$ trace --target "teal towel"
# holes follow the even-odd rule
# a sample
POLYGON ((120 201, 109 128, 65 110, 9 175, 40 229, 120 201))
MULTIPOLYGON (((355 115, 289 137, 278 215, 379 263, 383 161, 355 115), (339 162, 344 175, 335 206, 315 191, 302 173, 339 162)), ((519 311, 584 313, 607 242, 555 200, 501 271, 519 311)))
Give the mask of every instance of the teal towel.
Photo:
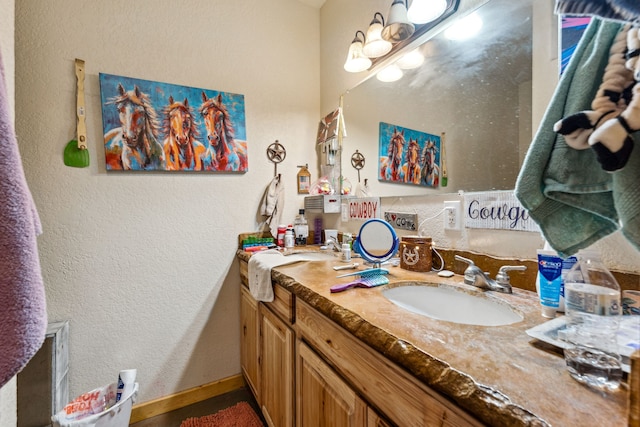
POLYGON ((553 127, 558 120, 580 111, 591 109, 591 103, 602 80, 603 73, 609 59, 609 49, 623 24, 593 18, 582 37, 558 85, 537 132, 527 153, 516 183, 515 195, 528 211, 531 217, 539 226, 544 237, 561 256, 568 256, 594 243, 618 229, 618 215, 615 208, 613 190, 613 176, 602 169, 592 149, 576 150, 566 144, 563 136, 554 132, 553 127))

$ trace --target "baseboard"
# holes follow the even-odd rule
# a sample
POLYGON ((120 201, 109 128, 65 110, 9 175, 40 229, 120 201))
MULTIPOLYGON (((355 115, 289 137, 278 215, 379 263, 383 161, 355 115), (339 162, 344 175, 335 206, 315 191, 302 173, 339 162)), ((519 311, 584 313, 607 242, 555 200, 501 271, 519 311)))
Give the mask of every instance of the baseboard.
POLYGON ((245 380, 241 374, 226 378, 186 390, 181 392, 138 404, 133 406, 130 420, 130 424, 187 406, 214 397, 233 391, 246 386, 245 380))

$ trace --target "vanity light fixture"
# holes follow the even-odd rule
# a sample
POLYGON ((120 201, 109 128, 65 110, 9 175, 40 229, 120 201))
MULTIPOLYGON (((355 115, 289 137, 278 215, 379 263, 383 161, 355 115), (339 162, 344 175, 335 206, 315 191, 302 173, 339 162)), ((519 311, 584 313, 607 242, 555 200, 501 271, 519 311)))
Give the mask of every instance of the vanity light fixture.
POLYGON ((384 27, 381 34, 383 39, 392 43, 396 43, 407 39, 415 32, 415 26, 408 20, 407 13, 407 0, 394 0, 391 6, 387 20, 387 24, 384 27))
POLYGON ((417 48, 403 55, 396 63, 400 68, 405 70, 412 69, 416 68, 420 66, 424 63, 425 58, 420 49, 421 48, 417 48))
MULTIPOLYGON (((415 44, 428 35, 430 30, 456 12, 461 0, 396 0, 392 0, 386 26, 384 16, 379 12, 375 12, 366 33, 358 30, 349 48, 349 52, 344 67, 345 71, 355 73, 373 69, 377 71, 384 64, 388 64, 387 58, 393 57, 396 61, 395 53, 415 44)), ((417 67, 425 60, 418 52, 412 53, 398 61, 397 71, 393 70, 382 73, 383 79, 386 73, 391 73, 397 81, 402 75, 401 69, 409 69, 417 67)))
POLYGON ((386 67, 379 71, 376 75, 377 79, 383 82, 393 82, 399 80, 403 75, 403 71, 394 63, 386 67))
POLYGON ((424 24, 435 20, 444 14, 447 7, 447 0, 413 0, 411 5, 408 10, 408 19, 415 24, 424 24))
POLYGON ((392 43, 382 38, 382 31, 384 27, 384 18, 381 13, 376 12, 371 22, 366 34, 365 43, 363 47, 363 54, 370 58, 375 58, 386 55, 393 48, 392 43), (380 19, 377 19, 379 15, 380 19))
POLYGON ((355 34, 355 36, 349 48, 348 56, 344 65, 344 69, 348 72, 352 72, 354 73, 364 71, 368 69, 372 65, 372 61, 363 53, 363 47, 365 35, 362 31, 358 30, 355 34), (358 34, 363 34, 361 39, 358 34))

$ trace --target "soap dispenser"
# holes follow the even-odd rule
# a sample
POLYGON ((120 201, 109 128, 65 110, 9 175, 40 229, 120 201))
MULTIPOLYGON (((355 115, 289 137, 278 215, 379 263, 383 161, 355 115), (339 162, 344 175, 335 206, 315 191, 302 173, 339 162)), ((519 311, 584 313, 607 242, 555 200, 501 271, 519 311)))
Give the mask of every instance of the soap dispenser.
POLYGON ((299 165, 300 170, 297 175, 297 190, 298 194, 309 194, 310 190, 310 177, 311 175, 308 169, 308 164, 303 165, 299 165))

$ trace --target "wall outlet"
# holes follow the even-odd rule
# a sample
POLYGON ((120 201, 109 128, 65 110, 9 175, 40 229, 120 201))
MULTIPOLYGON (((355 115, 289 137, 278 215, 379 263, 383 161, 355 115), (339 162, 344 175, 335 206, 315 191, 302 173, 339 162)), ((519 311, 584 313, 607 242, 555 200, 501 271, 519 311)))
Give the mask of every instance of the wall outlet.
POLYGON ((461 230, 462 226, 462 210, 461 201, 444 201, 444 208, 445 209, 444 216, 444 230, 461 230))

